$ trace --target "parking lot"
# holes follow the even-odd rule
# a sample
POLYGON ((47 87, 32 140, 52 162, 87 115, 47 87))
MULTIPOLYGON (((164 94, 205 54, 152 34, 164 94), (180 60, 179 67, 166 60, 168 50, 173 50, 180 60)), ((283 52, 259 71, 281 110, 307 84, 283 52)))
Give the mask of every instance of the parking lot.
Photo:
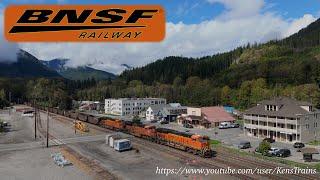
MULTIPOLYGON (((176 123, 171 122, 170 124, 165 124, 153 123, 158 127, 163 127, 180 131, 209 136, 211 140, 212 139, 221 141, 223 144, 234 148, 238 148, 238 144, 242 141, 249 141, 251 144, 252 148, 250 148, 243 151, 252 152, 254 151, 256 147, 258 147, 262 139, 257 138, 253 137, 249 137, 244 135, 242 128, 221 129, 215 128, 206 129, 198 128, 184 128, 183 126, 176 123)), ((280 148, 285 148, 290 150, 291 152, 291 156, 286 158, 286 159, 291 160, 298 162, 304 162, 303 157, 301 152, 297 152, 297 149, 294 148, 292 143, 276 142, 275 142, 271 144, 271 147, 280 148)), ((319 162, 313 162, 315 163, 319 163, 320 161, 320 156, 319 154, 317 155, 313 155, 314 159, 319 160, 319 162)), ((318 146, 318 150, 320 151, 320 149, 318 146)))

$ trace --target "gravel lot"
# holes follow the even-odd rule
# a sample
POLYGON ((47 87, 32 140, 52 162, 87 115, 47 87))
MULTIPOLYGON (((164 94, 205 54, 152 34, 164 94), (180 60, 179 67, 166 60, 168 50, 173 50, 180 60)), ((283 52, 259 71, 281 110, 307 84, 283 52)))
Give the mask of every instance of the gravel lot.
POLYGON ((32 118, 26 117, 22 117, 20 113, 14 113, 12 112, 10 117, 8 110, 0 110, 0 119, 7 122, 11 125, 8 130, 8 132, 0 133, 0 144, 13 143, 23 143, 30 142, 34 141, 34 122, 32 118))
POLYGON ((94 179, 94 177, 86 174, 78 169, 74 166, 67 166, 63 168, 56 165, 49 154, 60 151, 58 148, 54 148, 44 149, 36 149, 20 151, 2 152, 0 156, 0 168, 1 180, 45 180, 60 180, 64 179, 77 180, 89 180, 94 179))
POLYGON ((60 148, 56 147, 46 148, 41 147, 44 143, 44 138, 38 137, 36 142, 34 139, 34 119, 29 117, 22 117, 20 112, 13 112, 9 115, 8 110, 0 110, 0 119, 7 122, 11 125, 8 131, 0 133, 0 173, 1 180, 45 180, 43 179, 56 180, 66 179, 75 180, 88 180, 95 179, 95 177, 80 170, 75 166, 70 166, 62 168, 55 164, 51 157, 51 153, 58 152, 60 148), (16 150, 4 150, 8 147, 11 147, 16 144, 16 150), (30 145, 31 149, 26 150, 19 145, 27 146, 30 145))

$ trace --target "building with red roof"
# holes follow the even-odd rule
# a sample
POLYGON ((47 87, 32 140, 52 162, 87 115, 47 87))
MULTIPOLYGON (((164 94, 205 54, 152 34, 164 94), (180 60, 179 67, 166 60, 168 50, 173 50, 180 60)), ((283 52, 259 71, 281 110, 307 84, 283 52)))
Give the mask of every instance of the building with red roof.
POLYGON ((212 125, 214 127, 219 126, 220 123, 225 122, 234 122, 236 119, 227 112, 226 112, 224 108, 219 106, 214 106, 210 107, 202 107, 201 110, 202 115, 204 119, 211 123, 211 127, 212 125))
POLYGON ((225 122, 234 122, 236 119, 231 115, 227 112, 226 112, 224 108, 219 106, 214 106, 212 107, 206 107, 198 108, 188 107, 187 111, 188 113, 178 118, 178 123, 181 124, 187 124, 185 123, 191 124, 196 126, 200 126, 208 128, 211 127, 216 127, 220 125, 220 123, 225 122))

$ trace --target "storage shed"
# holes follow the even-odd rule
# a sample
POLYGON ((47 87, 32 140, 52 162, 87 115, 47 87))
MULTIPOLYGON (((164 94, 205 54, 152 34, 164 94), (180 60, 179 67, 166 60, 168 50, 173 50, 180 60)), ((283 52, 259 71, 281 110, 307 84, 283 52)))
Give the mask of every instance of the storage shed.
POLYGON ((314 148, 302 148, 301 151, 303 155, 303 159, 308 162, 312 161, 313 159, 313 154, 319 154, 318 150, 314 148))

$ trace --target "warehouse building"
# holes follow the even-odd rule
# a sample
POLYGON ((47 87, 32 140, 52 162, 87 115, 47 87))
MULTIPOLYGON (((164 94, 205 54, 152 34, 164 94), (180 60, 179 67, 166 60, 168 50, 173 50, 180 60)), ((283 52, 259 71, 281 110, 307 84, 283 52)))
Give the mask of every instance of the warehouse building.
POLYGON ((280 97, 272 100, 266 100, 259 102, 256 106, 249 109, 244 113, 244 131, 245 135, 261 138, 269 137, 277 141, 290 142, 309 142, 313 140, 319 140, 320 126, 320 112, 313 107, 311 103, 299 101, 284 97, 280 97))
POLYGON ((139 115, 143 112, 145 112, 147 108, 151 105, 167 104, 166 103, 166 99, 162 98, 121 98, 119 99, 105 99, 105 113, 108 114, 123 116, 130 116, 139 115))

